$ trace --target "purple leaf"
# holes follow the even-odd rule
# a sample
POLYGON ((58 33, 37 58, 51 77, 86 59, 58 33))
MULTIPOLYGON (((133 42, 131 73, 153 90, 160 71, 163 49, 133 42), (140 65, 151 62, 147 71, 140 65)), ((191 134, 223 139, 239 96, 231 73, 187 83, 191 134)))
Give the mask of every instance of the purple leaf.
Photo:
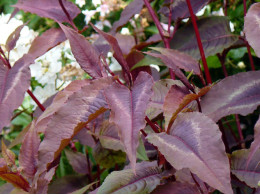
MULTIPOLYGON (((151 49, 152 49, 159 52, 164 55, 171 59, 175 65, 176 66, 179 68, 189 72, 193 71, 195 75, 200 75, 200 70, 198 61, 196 60, 192 57, 184 53, 180 52, 176 50, 164 48, 155 47, 151 47, 151 49)), ((170 64, 164 64, 166 65, 170 68, 174 68, 175 67, 171 67, 170 64)))
POLYGON ((184 97, 189 94, 190 94, 189 89, 188 91, 186 87, 181 87, 177 85, 173 85, 170 89, 166 96, 164 101, 163 108, 165 120, 165 129, 167 129, 169 122, 172 116, 176 111, 179 107, 179 106, 182 102, 184 97))
POLYGON ((124 144, 125 150, 127 154, 131 164, 132 169, 135 170, 136 158, 136 150, 138 146, 139 136, 139 131, 145 127, 145 111, 152 93, 153 80, 151 76, 145 72, 141 72, 135 81, 133 86, 131 90, 124 86, 117 83, 115 83, 105 91, 105 95, 108 103, 111 110, 111 116, 110 120, 118 126, 120 130, 120 136, 121 140, 124 144))
MULTIPOLYGON (((15 7, 23 10, 26 12, 30 12, 38 15, 41 17, 46 17, 54 20, 61 23, 64 22, 70 22, 60 5, 58 0, 43 0, 45 1, 39 0, 18 0, 18 2, 13 6, 15 7)), ((73 3, 66 0, 63 0, 63 4, 65 8, 69 14, 72 19, 73 19, 81 12, 79 8, 74 4, 73 3)))
POLYGON ((165 98, 172 85, 179 85, 177 86, 182 87, 184 86, 180 81, 176 80, 168 79, 163 79, 165 80, 160 80, 156 82, 155 83, 152 89, 153 89, 153 94, 147 110, 146 111, 146 115, 151 119, 157 116, 161 113, 163 112, 163 107, 165 98))
MULTIPOLYGON (((43 103, 42 104, 44 108, 48 108, 52 103, 54 98, 55 98, 56 94, 55 94, 50 97, 43 103)), ((39 118, 40 116, 43 112, 38 106, 33 113, 33 115, 35 118, 39 118)))
POLYGON ((141 9, 142 9, 144 4, 143 0, 134 0, 125 8, 124 9, 121 14, 120 19, 113 24, 111 31, 112 34, 115 34, 120 28, 121 27, 127 23, 128 23, 131 18, 136 14, 140 13, 141 9))
POLYGON ((74 170, 75 171, 78 173, 83 174, 88 174, 88 165, 86 155, 83 154, 79 152, 74 152, 70 150, 65 150, 65 153, 68 160, 70 164, 74 170))
POLYGON ((124 35, 117 33, 115 36, 116 39, 119 45, 119 46, 122 50, 123 55, 128 55, 131 51, 132 49, 135 45, 135 38, 131 35, 124 35))
POLYGON ((100 64, 100 55, 91 44, 87 41, 85 37, 77 32, 71 28, 67 27, 60 23, 59 25, 60 25, 66 36, 69 40, 72 52, 77 61, 83 70, 87 72, 88 74, 94 78, 98 78, 102 77, 102 72, 100 64))
POLYGON ((260 27, 259 22, 260 18, 259 14, 260 10, 260 3, 254 3, 250 8, 247 13, 245 19, 244 26, 244 30, 246 38, 249 43, 255 51, 256 54, 259 58, 260 56, 260 44, 259 39, 260 27))
POLYGON ((30 128, 31 124, 31 123, 25 127, 16 137, 8 146, 9 150, 10 149, 15 146, 23 142, 25 136, 30 128))
POLYGON ((156 186, 160 184, 161 177, 161 172, 159 168, 156 164, 155 162, 147 162, 143 161, 145 162, 138 163, 136 167, 136 174, 130 169, 120 170, 122 171, 115 171, 111 173, 111 174, 107 176, 103 184, 99 188, 97 193, 102 194, 108 194, 112 193, 119 194, 123 193, 124 194, 144 194, 152 192, 156 187, 156 186))
POLYGON ((32 55, 34 58, 35 59, 41 56, 47 52, 47 51, 61 43, 66 40, 66 36, 65 35, 61 29, 53 28, 51 28, 43 33, 43 34, 35 38, 31 45, 31 46, 28 53, 32 55))
POLYGON ((225 152, 224 142, 221 139, 221 133, 216 124, 212 120, 201 113, 195 112, 190 113, 179 114, 176 120, 170 130, 170 135, 165 133, 155 134, 154 133, 147 136, 148 141, 159 148, 157 149, 164 155, 166 159, 175 169, 179 170, 184 168, 188 168, 202 180, 206 182, 211 186, 219 190, 224 193, 233 193, 230 182, 230 174, 229 161, 225 152))
MULTIPOLYGON (((170 9, 168 7, 164 7, 159 11, 168 17, 169 13, 171 8, 172 14, 172 19, 175 21, 179 20, 177 19, 182 19, 190 17, 190 13, 187 5, 186 0, 180 0, 176 1, 172 1, 174 2, 170 5, 170 9)), ((207 5, 210 0, 192 0, 191 3, 192 8, 194 13, 196 13, 206 5, 207 5)), ((166 0, 165 3, 165 5, 170 4, 170 0, 166 0)))
POLYGON ((94 119, 100 114, 106 111, 107 104, 104 99, 103 92, 104 89, 111 85, 114 80, 112 77, 108 77, 90 81, 88 85, 83 85, 78 91, 74 92, 65 99, 67 99, 63 104, 63 106, 58 105, 59 108, 57 109, 45 124, 46 125, 45 136, 39 147, 38 166, 38 174, 39 174, 46 170, 51 164, 60 154, 63 149, 67 146, 72 138, 89 122, 94 119))
POLYGON ((111 35, 100 30, 92 24, 91 25, 94 29, 96 31, 106 39, 109 44, 110 44, 114 51, 114 54, 113 55, 115 58, 120 64, 124 70, 124 71, 129 72, 129 68, 125 59, 122 51, 120 47, 116 38, 111 35))
POLYGON ((239 73, 235 75, 227 77, 212 87, 210 91, 203 97, 201 102, 202 112, 215 121, 217 121, 223 117, 232 114, 237 114, 246 115, 254 111, 260 103, 260 71, 249 72, 239 73))
POLYGON ((254 130, 254 140, 251 144, 250 149, 250 153, 249 151, 248 158, 246 164, 246 168, 248 168, 248 166, 252 158, 257 151, 260 147, 260 120, 259 118, 255 125, 254 130))
POLYGON ((94 148, 96 144, 95 141, 92 136, 86 128, 81 129, 83 130, 79 130, 81 131, 77 133, 73 138, 73 140, 77 140, 78 141, 83 145, 89 146, 93 148, 93 146, 94 148))
POLYGON ((238 150, 232 153, 231 158, 231 170, 234 175, 242 181, 243 181, 248 185, 251 187, 256 188, 258 187, 258 183, 260 180, 260 168, 259 164, 260 160, 260 150, 258 149, 255 153, 253 157, 249 163, 247 168, 246 169, 246 164, 248 157, 250 151, 246 149, 241 149, 243 150, 238 150))
POLYGON ((199 190, 196 185, 188 184, 190 183, 173 182, 168 182, 167 184, 159 186, 153 191, 153 194, 201 194, 199 190))
POLYGON ((182 82, 186 87, 192 91, 194 91, 193 87, 191 85, 186 77, 183 73, 175 64, 174 60, 171 58, 170 58, 167 56, 160 54, 156 53, 144 52, 147 54, 154 57, 160 58, 164 63, 166 65, 172 69, 176 75, 182 82))
MULTIPOLYGON (((201 39, 206 57, 213 55, 217 53, 221 53, 225 49, 232 45, 238 40, 238 36, 232 34, 229 26, 229 22, 228 18, 220 16, 209 17, 203 18, 197 21, 198 27, 200 34, 201 39)), ((171 48, 176 49, 180 51, 188 54, 197 60, 201 58, 196 38, 194 29, 192 23, 189 23, 188 25, 178 30, 174 36, 171 42, 171 48)))
POLYGON ((17 42, 20 36, 20 33, 23 28, 26 24, 25 24, 18 26, 14 31, 14 32, 10 34, 7 40, 5 46, 6 44, 6 48, 9 53, 16 45, 16 41, 17 42))
POLYGON ((38 150, 40 143, 41 140, 40 139, 35 128, 35 122, 33 121, 30 127, 30 128, 26 134, 21 146, 19 157, 19 167, 25 175, 26 176, 29 178, 33 178, 37 168, 37 162, 38 150))
POLYGON ((13 111, 14 109, 18 108, 21 104, 24 98, 24 95, 27 89, 29 88, 30 84, 30 79, 31 77, 29 67, 30 64, 33 63, 33 58, 29 55, 24 55, 22 58, 17 61, 12 69, 9 69, 5 66, 0 66, 0 119, 1 117, 0 124, 0 132, 4 126, 8 126, 12 117, 13 111))

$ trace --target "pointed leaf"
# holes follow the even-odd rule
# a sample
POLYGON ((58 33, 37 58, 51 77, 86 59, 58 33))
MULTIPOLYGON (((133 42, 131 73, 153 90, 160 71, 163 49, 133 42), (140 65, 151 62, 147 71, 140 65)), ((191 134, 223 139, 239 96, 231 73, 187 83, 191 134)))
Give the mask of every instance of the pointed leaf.
MULTIPOLYGON (((174 21, 177 21, 178 19, 182 19, 190 17, 190 13, 188 8, 186 0, 179 0, 175 1, 172 1, 174 2, 170 5, 170 9, 165 7, 159 11, 168 17, 171 8, 172 15, 171 16, 174 21)), ((190 1, 194 13, 196 13, 206 5, 211 0, 194 0, 190 1)), ((170 0, 166 0, 165 3, 167 6, 170 2, 170 0)))
POLYGON ((16 137, 8 146, 9 150, 10 149, 15 146, 23 142, 23 141, 25 137, 25 136, 29 130, 31 125, 31 123, 25 127, 16 137))
POLYGON ((124 9, 121 14, 120 19, 113 24, 111 31, 113 34, 117 32, 120 28, 121 27, 127 23, 128 23, 131 18, 136 14, 140 13, 141 9, 143 8, 144 2, 139 0, 134 0, 126 7, 124 9))
MULTIPOLYGON (((24 10, 26 12, 30 12, 38 15, 41 17, 46 17, 54 20, 57 22, 70 22, 60 5, 58 0, 43 0, 45 1, 39 0, 18 0, 18 2, 14 5, 13 6, 20 9, 24 10)), ((63 4, 65 8, 69 14, 72 19, 73 19, 81 12, 79 8, 74 4, 73 3, 66 0, 63 0, 63 4)))
POLYGON ((32 63, 33 63, 33 59, 30 55, 25 55, 25 56, 17 61, 12 69, 8 69, 8 68, 4 66, 0 66, 0 119, 1 117, 0 124, 0 132, 4 126, 8 126, 12 117, 13 111, 14 109, 18 108, 21 104, 24 98, 24 95, 27 89, 29 88, 30 84, 30 77, 31 79, 30 71, 28 66, 32 63))
POLYGON ((256 54, 259 58, 260 56, 260 44, 259 40, 260 26, 259 19, 260 21, 259 11, 260 13, 260 3, 256 3, 252 5, 251 6, 246 15, 244 25, 244 30, 246 38, 249 43, 255 51, 256 54))
POLYGON ((246 164, 246 168, 248 168, 248 166, 252 158, 257 151, 260 147, 260 118, 259 118, 255 125, 254 130, 254 141, 251 143, 250 150, 246 164))
POLYGON ((23 28, 26 24, 25 24, 18 26, 14 31, 14 32, 10 34, 7 40, 5 46, 6 44, 6 48, 9 53, 16 45, 16 41, 17 42, 20 36, 20 33, 23 28))
POLYGON ((89 184, 84 187, 73 192, 70 194, 85 194, 85 192, 91 188, 95 183, 98 183, 96 182, 92 182, 94 183, 89 184))
POLYGON ((41 56, 47 52, 47 51, 61 43, 66 40, 66 36, 65 35, 61 29, 53 28, 50 29, 46 31, 42 34, 34 39, 32 43, 28 53, 32 55, 34 58, 35 59, 41 56))
POLYGON ((19 157, 19 167, 25 175, 26 176, 30 178, 33 178, 34 174, 36 173, 37 165, 38 147, 39 149, 40 141, 41 141, 37 133, 37 131, 35 128, 35 124, 33 121, 30 127, 30 128, 26 134, 21 146, 19 157))
MULTIPOLYGON (((238 39, 238 37, 230 32, 229 21, 226 17, 218 16, 214 16, 210 17, 203 18, 197 21, 198 26, 204 50, 206 57, 213 55, 217 53, 221 53, 224 49, 229 47, 235 43, 238 39)), ((195 35, 194 29, 192 23, 189 23, 188 25, 178 30, 174 36, 171 42, 171 49, 177 49, 190 55, 195 59, 199 59, 201 58, 195 35)))
POLYGON ((177 85, 173 85, 170 89, 165 98, 164 104, 163 106, 165 121, 165 129, 167 129, 169 123, 172 116, 176 111, 179 107, 179 106, 183 101, 184 97, 190 93, 187 89, 186 87, 180 87, 177 85))
POLYGON ((114 52, 113 56, 115 57, 115 58, 126 72, 129 72, 129 68, 125 59, 122 51, 120 47, 116 38, 109 34, 104 32, 101 30, 100 30, 92 24, 91 25, 95 30, 97 32, 104 37, 111 46, 113 48, 114 52))
MULTIPOLYGON (((181 69, 185 69, 183 70, 191 72, 192 70, 194 74, 199 75, 200 75, 200 70, 198 61, 196 60, 192 57, 184 53, 180 52, 176 50, 164 48, 155 47, 151 47, 151 49, 152 49, 159 52, 164 55, 171 59, 175 65, 176 66, 181 69)), ((170 69, 171 68, 169 64, 165 64, 168 65, 170 69)))
POLYGON ((135 170, 136 158, 136 150, 138 146, 139 135, 139 131, 145 127, 145 111, 152 94, 153 79, 150 75, 144 72, 140 72, 137 78, 134 83, 133 88, 130 90, 126 87, 119 84, 115 83, 105 91, 105 95, 110 108, 112 113, 110 120, 118 126, 120 130, 120 138, 124 144, 125 150, 131 163, 132 169, 135 170))
POLYGON ((2 149, 1 147, 2 151, 2 155, 6 162, 8 166, 13 167, 11 166, 16 166, 15 163, 15 156, 14 152, 8 149, 5 144, 3 140, 2 141, 2 149))
POLYGON ((246 162, 249 154, 249 150, 243 149, 244 150, 239 150, 232 153, 231 158, 231 170, 234 175, 242 181, 247 182, 245 183, 251 187, 256 188, 258 187, 258 183, 260 180, 260 168, 259 164, 260 160, 260 149, 257 150, 249 163, 247 169, 246 166, 246 162))
POLYGON ((98 78, 102 77, 102 75, 100 65, 99 55, 100 55, 95 49, 85 38, 85 37, 80 34, 71 28, 67 27, 60 23, 59 24, 60 26, 69 40, 72 52, 77 61, 83 70, 87 72, 88 74, 94 78, 98 78))
POLYGON ((157 147, 160 152, 164 155, 166 159, 175 169, 179 170, 184 168, 188 168, 201 179, 206 182, 211 186, 219 190, 224 193, 232 193, 232 190, 230 182, 230 176, 229 161, 225 152, 224 142, 221 139, 221 133, 216 124, 202 113, 195 112, 180 114, 179 115, 170 130, 170 135, 165 133, 155 134, 154 133, 147 136, 148 141, 157 147))
POLYGON ((200 192, 196 185, 188 184, 190 183, 173 182, 168 182, 167 184, 160 186, 157 187, 153 192, 153 194, 200 194, 200 192))
POLYGON ((136 176, 131 169, 128 169, 120 171, 115 171, 110 174, 105 180, 103 184, 99 188, 97 193, 102 194, 107 194, 111 193, 120 194, 120 193, 127 194, 143 194, 152 192, 156 187, 156 186, 160 184, 161 175, 160 170, 156 165, 154 162, 142 162, 137 164, 136 169, 136 176))
POLYGON ((27 180, 23 178, 20 174, 11 172, 5 172, 7 173, 0 172, 0 178, 12 184, 16 187, 20 188, 27 192, 29 191, 30 187, 30 186, 27 180))
POLYGON ((256 72, 250 71, 252 72, 246 72, 227 77, 212 87, 210 91, 203 97, 201 102, 202 112, 215 121, 217 121, 223 117, 232 114, 240 114, 244 116, 254 111, 260 103, 260 71, 254 71, 256 72))
POLYGON ((180 87, 181 87, 185 86, 179 81, 177 80, 167 79, 163 79, 165 80, 160 80, 156 82, 155 83, 152 89, 153 89, 153 94, 147 110, 146 111, 146 115, 151 119, 163 112, 163 107, 165 98, 172 85, 176 85, 180 87))
POLYGON ((74 152, 70 150, 65 150, 65 153, 68 160, 70 164, 74 170, 75 171, 81 174, 88 174, 88 165, 86 157, 87 156, 79 152, 74 152))
POLYGON ((64 148, 68 144, 75 134, 76 134, 89 122, 105 111, 107 106, 103 96, 103 90, 113 83, 113 78, 107 77, 91 81, 88 85, 82 86, 80 90, 75 92, 69 96, 63 106, 58 109, 49 120, 46 124, 47 127, 45 131, 45 135, 44 139, 41 143, 39 149, 38 174, 44 171, 49 167, 50 163, 56 159, 64 148))
POLYGON ((155 53, 145 52, 145 53, 154 57, 160 58, 164 63, 166 65, 172 69, 176 75, 182 82, 186 87, 192 91, 194 91, 193 87, 191 85, 186 77, 180 69, 175 65, 174 60, 173 60, 170 58, 164 55, 155 53))
POLYGON ((135 45, 135 40, 134 36, 130 35, 125 35, 117 33, 115 36, 115 38, 116 38, 119 45, 122 51, 123 55, 128 55, 131 51, 132 49, 135 45))

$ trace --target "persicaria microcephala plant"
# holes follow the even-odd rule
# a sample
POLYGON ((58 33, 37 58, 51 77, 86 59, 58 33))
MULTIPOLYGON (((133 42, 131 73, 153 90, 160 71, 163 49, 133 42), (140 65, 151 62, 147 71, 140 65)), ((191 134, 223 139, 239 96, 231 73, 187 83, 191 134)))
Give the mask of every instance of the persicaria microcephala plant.
MULTIPOLYGON (((260 57, 260 27, 259 23, 260 3, 251 4, 247 12, 247 1, 243 1, 244 26, 242 35, 231 29, 228 17, 235 21, 232 11, 237 4, 232 5, 206 0, 170 0, 160 1, 134 0, 125 5, 119 19, 111 24, 106 18, 110 9, 107 0, 96 2, 96 10, 85 11, 87 25, 80 29, 77 20, 82 17, 81 9, 68 0, 19 0, 12 6, 16 8, 11 17, 20 10, 46 18, 56 26, 45 30, 33 40, 27 52, 13 63, 11 57, 19 40, 22 30, 30 21, 18 26, 1 47, 0 52, 0 128, 2 132, 2 156, 0 160, 0 178, 8 182, 0 187, 5 193, 16 192, 43 193, 186 193, 259 193, 260 169, 260 123, 258 119, 260 100, 260 74, 257 57, 260 57), (35 79, 42 78, 40 74, 31 74, 29 67, 33 70, 36 66, 35 62, 49 65, 43 56, 67 40, 72 53, 67 54, 65 49, 60 57, 62 62, 65 56, 78 64, 69 68, 71 74, 63 74, 62 78, 73 78, 71 82, 54 90, 54 94, 43 103, 35 96, 36 90, 33 83, 47 90, 45 83, 49 79, 35 79), (13 121, 27 110, 23 107, 25 93, 29 95, 38 107, 34 112, 28 126, 24 127, 13 140, 9 135, 16 130, 13 126, 13 121), (241 63, 237 68, 230 59, 242 59, 246 55, 250 66, 246 72, 241 63), (212 10, 207 15, 205 10, 222 5, 225 16, 216 16, 212 10), (99 36, 92 42, 85 35, 91 30, 99 36), (243 128, 243 119, 248 120, 254 132, 243 128), (100 11, 100 23, 92 24, 94 15, 100 11), (108 58, 112 58, 120 67, 115 71, 108 58), (142 35, 129 26, 135 27, 142 26, 142 35), (205 11, 203 16, 199 17, 201 10, 205 11), (106 25, 111 28, 101 30, 106 25), (19 105, 24 109, 19 111, 19 105), (221 73, 215 73, 220 69, 221 73)), ((58 71, 52 73, 52 78, 67 71, 59 65, 58 71)), ((82 7, 89 5, 82 1, 75 1, 82 7)), ((114 9, 122 10, 122 6, 114 9)))

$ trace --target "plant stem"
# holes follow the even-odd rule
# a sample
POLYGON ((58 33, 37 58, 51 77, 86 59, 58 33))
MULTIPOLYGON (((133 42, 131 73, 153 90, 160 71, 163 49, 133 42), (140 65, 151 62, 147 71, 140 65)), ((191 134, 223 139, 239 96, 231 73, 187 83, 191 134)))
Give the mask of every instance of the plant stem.
POLYGON ((39 107, 44 113, 45 109, 45 108, 34 95, 28 88, 27 92, 39 107))
POLYGON ((89 155, 88 150, 86 147, 85 149, 87 161, 88 171, 89 175, 88 173, 89 177, 90 183, 92 182, 92 174, 91 169, 89 155))
POLYGON ((236 122, 238 130, 238 131, 240 138, 241 144, 241 148, 244 149, 245 147, 244 139, 242 131, 240 124, 240 122, 238 114, 235 114, 236 122))
POLYGON ((160 131, 159 131, 157 126, 153 123, 150 121, 150 120, 146 115, 145 119, 147 123, 148 123, 155 133, 160 133, 160 131))
POLYGON ((72 17, 71 19, 70 15, 66 9, 62 1, 63 0, 59 0, 59 3, 63 11, 67 17, 69 21, 69 22, 72 26, 74 29, 74 30, 78 31, 78 30, 74 23, 73 22, 72 17))
POLYGON ((222 67, 223 72, 225 77, 228 77, 228 75, 225 65, 225 56, 218 54, 217 55, 218 57, 222 67))
POLYGON ((194 28, 197 41, 200 52, 203 65, 206 77, 207 83, 210 84, 212 83, 212 81, 208 67, 204 51, 203 46, 201 40, 201 39, 198 28, 196 21, 196 16, 195 16, 193 11, 192 8, 190 1, 191 0, 186 0, 186 2, 188 6, 191 17, 192 23, 194 28))
MULTIPOLYGON (((252 55, 250 46, 247 40, 245 38, 244 40, 246 44, 247 49, 250 63, 251 67, 252 70, 255 71, 255 67, 252 55)), ((244 17, 246 17, 247 9, 246 0, 243 0, 244 13, 244 17)))

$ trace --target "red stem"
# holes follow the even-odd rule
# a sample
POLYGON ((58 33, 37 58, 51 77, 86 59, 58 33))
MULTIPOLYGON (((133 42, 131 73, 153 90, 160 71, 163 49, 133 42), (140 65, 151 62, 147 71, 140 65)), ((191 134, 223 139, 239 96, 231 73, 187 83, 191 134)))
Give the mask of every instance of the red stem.
POLYGON ((245 148, 244 139, 242 131, 240 124, 239 116, 236 114, 235 116, 236 120, 236 124, 237 124, 238 131, 240 138, 241 144, 241 148, 245 148))
POLYGON ((44 113, 45 109, 45 108, 34 95, 28 88, 27 92, 35 102, 38 106, 44 113))
POLYGON ((195 16, 193 11, 192 8, 190 1, 191 0, 186 0, 186 2, 188 6, 191 17, 192 22, 195 32, 198 45, 200 52, 203 65, 206 77, 207 83, 210 84, 212 83, 212 81, 208 67, 204 51, 203 46, 201 40, 201 39, 198 28, 196 21, 196 16, 195 16))
POLYGON ((157 126, 153 123, 150 121, 150 120, 146 115, 145 119, 147 123, 148 123, 155 133, 160 133, 160 131, 159 131, 157 126))
POLYGON ((72 26, 74 29, 74 30, 78 31, 78 30, 74 23, 73 22, 72 17, 71 19, 70 15, 66 9, 62 1, 63 0, 59 0, 59 3, 63 11, 67 17, 69 21, 69 22, 72 26))
POLYGON ((244 18, 246 16, 247 10, 246 0, 243 0, 244 14, 244 18))

